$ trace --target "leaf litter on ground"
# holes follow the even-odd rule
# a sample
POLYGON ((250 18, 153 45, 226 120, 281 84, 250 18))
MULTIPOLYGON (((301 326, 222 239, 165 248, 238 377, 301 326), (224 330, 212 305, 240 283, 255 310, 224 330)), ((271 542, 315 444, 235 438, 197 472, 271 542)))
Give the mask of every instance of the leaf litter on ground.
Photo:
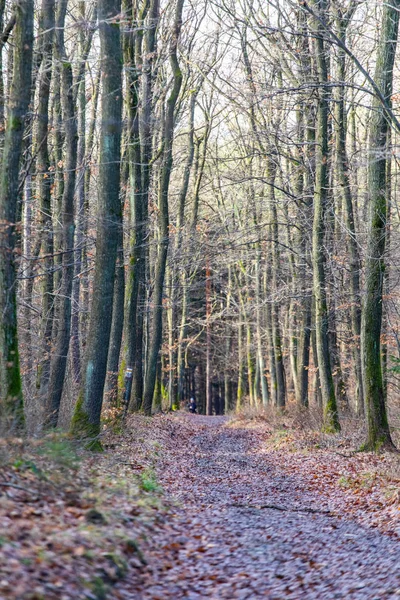
POLYGON ((275 429, 266 421, 197 416, 178 413, 153 417, 131 416, 122 434, 105 433, 105 454, 95 456, 77 450, 59 434, 42 442, 11 441, 2 449, 3 461, 0 478, 0 598, 27 600, 85 598, 146 599, 211 598, 342 598, 367 599, 400 597, 399 558, 399 456, 358 454, 342 443, 325 447, 321 434, 288 428, 275 429))

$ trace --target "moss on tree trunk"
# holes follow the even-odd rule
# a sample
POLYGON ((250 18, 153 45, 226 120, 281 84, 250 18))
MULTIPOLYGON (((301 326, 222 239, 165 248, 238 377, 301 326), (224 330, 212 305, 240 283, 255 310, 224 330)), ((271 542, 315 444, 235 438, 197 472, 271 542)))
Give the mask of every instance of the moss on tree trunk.
MULTIPOLYGON (((328 338, 328 310, 326 294, 326 279, 324 246, 328 180, 328 124, 329 102, 328 69, 325 44, 323 39, 324 29, 319 19, 315 18, 313 24, 315 35, 315 49, 317 68, 320 87, 318 96, 317 111, 316 154, 316 168, 314 198, 314 212, 312 245, 313 282, 315 305, 316 348, 323 406, 324 423, 323 430, 332 433, 340 430, 331 364, 330 352, 328 338)), ((323 18, 326 10, 326 0, 315 0, 314 4, 319 16, 323 18)))
MULTIPOLYGON (((386 411, 381 359, 382 295, 385 265, 384 260, 387 220, 387 183, 388 129, 389 123, 385 108, 377 97, 373 96, 369 134, 369 157, 368 174, 369 208, 368 239, 365 266, 365 290, 362 311, 361 341, 362 349, 365 407, 367 426, 367 439, 362 449, 375 451, 385 448, 390 449, 394 448, 390 433, 386 411)), ((382 26, 376 60, 375 81, 386 101, 390 106, 393 80, 393 68, 395 56, 399 22, 400 0, 388 0, 383 7, 382 26)))
POLYGON ((19 178, 19 167, 22 149, 25 116, 27 112, 31 95, 32 54, 33 50, 33 17, 34 5, 33 0, 26 0, 15 5, 16 17, 13 45, 13 75, 0 178, 0 313, 2 317, 0 328, 0 420, 4 426, 21 428, 24 424, 24 413, 17 330, 16 275, 15 257, 17 209, 19 178))
MULTIPOLYGON (((71 425, 73 436, 92 438, 100 432, 100 422, 111 328, 115 271, 118 245, 118 230, 121 221, 120 217, 121 207, 119 195, 120 191, 120 176, 122 112, 122 57, 118 17, 121 9, 121 0, 99 0, 98 8, 102 70, 102 102, 99 161, 101 165, 98 192, 98 220, 96 246, 96 257, 93 290, 93 301, 91 310, 85 367, 83 375, 83 385, 80 396, 76 405, 71 425)), ((98 449, 98 444, 91 448, 98 449)))

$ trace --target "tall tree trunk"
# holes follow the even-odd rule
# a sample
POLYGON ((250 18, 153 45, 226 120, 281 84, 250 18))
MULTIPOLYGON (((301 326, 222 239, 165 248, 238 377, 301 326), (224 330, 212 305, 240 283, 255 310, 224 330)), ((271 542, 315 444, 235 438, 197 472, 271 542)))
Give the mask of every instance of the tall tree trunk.
POLYGON ((242 318, 240 314, 240 320, 238 324, 238 382, 237 389, 236 406, 236 410, 239 411, 243 408, 243 403, 245 396, 245 379, 244 372, 245 374, 244 363, 244 351, 243 332, 244 326, 242 322, 242 318))
MULTIPOLYGON (((340 430, 331 363, 328 339, 328 312, 326 294, 326 282, 324 244, 328 180, 327 164, 328 160, 328 125, 329 99, 328 72, 326 50, 323 37, 324 29, 319 20, 315 19, 314 23, 316 60, 320 87, 319 89, 317 115, 316 152, 316 175, 314 199, 313 246, 312 251, 313 273, 313 284, 315 300, 315 312, 316 342, 319 374, 324 412, 324 429, 329 432, 335 432, 340 430)), ((326 10, 326 0, 315 0, 314 4, 317 8, 319 15, 323 16, 326 10)))
MULTIPOLYGON (((204 76, 202 76, 197 86, 191 93, 189 108, 189 123, 187 155, 179 197, 176 230, 174 254, 177 258, 172 260, 171 269, 170 304, 170 342, 169 346, 170 362, 170 384, 169 388, 170 406, 174 406, 179 398, 179 390, 180 372, 182 368, 182 342, 186 328, 186 315, 188 308, 189 300, 186 290, 186 273, 182 277, 183 304, 184 310, 181 314, 181 327, 178 334, 176 330, 178 318, 178 304, 177 297, 179 288, 178 263, 182 246, 186 203, 195 151, 194 135, 195 125, 195 110, 197 97, 204 80, 204 76)), ((198 204, 198 199, 202 176, 203 176, 209 128, 209 121, 206 116, 206 131, 204 135, 203 157, 202 166, 196 169, 194 188, 194 205, 198 204)), ((197 211, 194 209, 190 226, 194 236, 196 235, 197 211)))
POLYGON ((184 401, 183 385, 184 359, 184 341, 186 337, 187 327, 187 319, 189 302, 188 301, 188 288, 187 275, 184 271, 181 278, 182 297, 181 306, 181 318, 179 331, 177 355, 178 383, 178 397, 180 402, 184 401))
MULTIPOLYGON (((63 115, 61 95, 62 81, 62 67, 61 62, 55 56, 53 69, 54 73, 52 78, 54 91, 52 112, 53 114, 53 128, 54 132, 53 145, 53 165, 55 172, 55 180, 53 204, 53 212, 54 222, 58 224, 62 221, 62 208, 65 185, 64 173, 63 150, 65 135, 63 127, 63 115)), ((59 295, 62 272, 62 228, 57 226, 54 230, 54 237, 53 241, 54 245, 54 288, 56 300, 53 328, 53 339, 57 334, 60 299, 59 295)), ((59 7, 57 7, 57 15, 59 12, 59 7)))
POLYGON ((270 214, 271 230, 272 274, 272 285, 274 297, 271 306, 271 321, 275 361, 276 385, 276 396, 275 401, 278 408, 284 407, 286 400, 286 393, 285 372, 283 360, 280 319, 279 312, 278 289, 279 257, 279 234, 278 219, 275 194, 274 189, 276 172, 275 157, 269 159, 267 177, 268 175, 269 193, 268 191, 270 205, 269 208, 270 214))
MULTIPOLYGON (((379 99, 374 96, 370 115, 368 181, 369 207, 367 253, 365 263, 365 289, 362 310, 361 338, 362 346, 365 406, 367 421, 367 440, 364 448, 371 450, 377 450, 382 447, 393 448, 388 422, 384 396, 384 388, 381 363, 382 292, 384 279, 384 258, 386 235, 387 199, 386 201, 387 183, 386 176, 388 132, 389 121, 385 109, 379 99)), ((397 43, 400 8, 400 0, 387 0, 383 8, 382 25, 376 58, 375 81, 390 107, 393 81, 393 68, 397 43)))
POLYGON ((100 420, 107 363, 112 317, 114 281, 118 244, 118 229, 120 225, 120 177, 122 110, 122 56, 118 18, 121 8, 121 0, 98 0, 98 11, 100 38, 100 52, 102 64, 102 96, 99 163, 101 164, 98 189, 98 220, 96 246, 96 257, 93 290, 93 299, 90 318, 88 341, 85 360, 84 383, 77 402, 71 424, 72 434, 92 438, 88 446, 95 450, 100 448, 100 441, 94 439, 100 432, 100 420))
MULTIPOLYGON (((139 74, 142 64, 142 28, 148 5, 146 1, 139 15, 132 0, 124 0, 123 6, 126 17, 130 26, 130 31, 125 33, 123 37, 123 48, 124 62, 126 69, 126 102, 128 122, 127 127, 128 158, 129 166, 129 181, 132 235, 132 242, 130 252, 125 313, 125 342, 124 363, 127 368, 131 368, 137 373, 136 365, 137 353, 137 339, 138 309, 139 289, 143 284, 145 276, 145 253, 144 246, 146 225, 145 220, 147 209, 147 193, 143 193, 142 184, 142 169, 139 120, 139 74), (137 29, 136 38, 134 33, 137 29)), ((143 398, 136 398, 137 388, 134 389, 135 396, 132 403, 132 407, 139 407, 143 398)), ((126 397, 127 405, 130 401, 130 397, 126 397)))
POLYGON ((31 324, 32 320, 32 299, 34 280, 33 256, 32 255, 32 222, 33 218, 32 211, 33 200, 32 175, 28 173, 25 181, 24 198, 23 231, 23 253, 25 261, 24 270, 24 315, 26 331, 22 342, 26 351, 25 374, 25 389, 33 396, 32 390, 34 361, 34 348, 33 341, 34 337, 31 324))
MULTIPOLYGON (((338 49, 337 66, 337 78, 339 84, 336 91, 335 106, 335 136, 338 180, 343 198, 345 222, 347 231, 348 248, 350 263, 349 267, 350 275, 349 281, 350 285, 351 321, 353 340, 353 354, 356 383, 356 414, 363 414, 364 408, 361 357, 360 346, 361 320, 360 273, 360 261, 356 237, 353 203, 349 173, 349 164, 346 147, 346 132, 347 128, 346 117, 345 96, 346 66, 345 53, 342 49, 338 49)), ((346 32, 349 21, 349 16, 344 16, 339 12, 336 19, 338 34, 342 42, 346 43, 346 32)))
MULTIPOLYGON (((153 82, 153 65, 155 52, 160 9, 159 0, 151 0, 147 20, 146 34, 143 40, 142 91, 139 134, 140 135, 142 172, 141 177, 142 203, 142 222, 141 233, 143 240, 147 240, 148 230, 148 208, 151 172, 152 142, 153 82)), ((141 251, 141 268, 138 272, 137 282, 138 288, 135 340, 135 351, 133 375, 131 409, 135 410, 141 407, 143 399, 144 377, 143 369, 144 363, 145 314, 146 294, 147 256, 147 250, 144 246, 141 251)))
POLYGON ((76 112, 73 97, 73 81, 72 66, 65 53, 64 37, 65 19, 67 8, 68 0, 60 0, 56 20, 56 57, 61 63, 61 100, 65 131, 66 148, 65 165, 65 181, 63 190, 61 224, 62 222, 62 274, 57 335, 54 354, 50 369, 50 377, 48 389, 48 399, 46 405, 45 424, 53 427, 57 426, 59 412, 65 377, 70 340, 71 322, 71 301, 74 269, 74 203, 77 157, 77 129, 76 112))
POLYGON ((147 415, 151 414, 151 410, 156 374, 157 359, 161 344, 162 324, 162 299, 169 240, 169 221, 168 198, 173 156, 172 155, 175 109, 182 83, 182 73, 179 65, 177 53, 178 45, 182 23, 182 15, 184 0, 177 0, 172 37, 170 47, 170 59, 173 75, 173 86, 167 102, 167 107, 163 133, 163 152, 159 191, 159 205, 160 233, 161 237, 155 273, 155 284, 153 294, 153 300, 154 308, 152 318, 152 329, 150 341, 143 402, 144 411, 147 415))
MULTIPOLYGON (((256 250, 256 271, 255 275, 256 281, 256 327, 257 349, 258 366, 259 370, 262 404, 265 407, 269 402, 269 395, 268 384, 265 372, 266 370, 264 355, 264 349, 262 339, 261 302, 262 301, 261 294, 261 249, 259 243, 256 250)), ((226 404, 225 402, 226 410, 228 410, 227 402, 226 404)), ((225 394, 226 392, 227 385, 225 385, 225 394)))
MULTIPOLYGON (((112 323, 107 364, 107 373, 104 396, 107 401, 113 406, 117 406, 119 401, 118 396, 118 377, 123 333, 124 317, 125 283, 123 237, 122 208, 121 205, 120 218, 120 222, 118 230, 118 249, 116 263, 113 304, 112 323)), ((124 399, 126 404, 124 409, 126 410, 129 400, 126 395, 124 399)))
POLYGON ((211 275, 209 258, 207 255, 206 262, 205 287, 206 313, 206 415, 212 415, 212 384, 211 361, 211 315, 212 311, 211 296, 211 275))
POLYGON ((33 0, 26 0, 15 5, 16 19, 14 35, 13 74, 2 162, 0 175, 0 312, 2 316, 0 328, 0 418, 3 425, 22 427, 24 423, 23 401, 20 368, 17 327, 16 276, 15 251, 16 239, 16 223, 19 179, 19 167, 21 155, 25 118, 31 96, 31 85, 33 42, 33 0))
POLYGON ((36 135, 37 157, 37 186, 40 203, 40 212, 41 228, 40 232, 42 256, 42 263, 44 272, 42 285, 41 328, 40 355, 39 359, 37 383, 40 397, 43 403, 47 400, 48 386, 50 374, 51 350, 54 309, 54 275, 54 256, 53 225, 51 199, 51 189, 53 182, 53 178, 49 169, 50 163, 48 144, 49 108, 49 100, 52 72, 53 41, 55 26, 55 0, 42 0, 39 37, 41 37, 41 70, 39 75, 38 92, 38 122, 36 135))
MULTIPOLYGON (((0 50, 0 153, 4 152, 3 151, 4 140, 5 122, 5 100, 4 87, 3 64, 3 58, 2 47, 0 50)), ((6 0, 0 0, 0 30, 3 35, 4 23, 4 16, 6 4, 6 0)))
MULTIPOLYGON (((271 403, 277 404, 277 386, 276 361, 275 348, 273 336, 272 313, 272 304, 270 299, 268 299, 265 306, 265 326, 268 344, 269 367, 271 398, 271 403)), ((264 278, 264 294, 266 297, 267 291, 267 284, 272 280, 271 271, 271 265, 268 263, 266 267, 266 275, 264 278)))
MULTIPOLYGON (((81 292, 81 284, 87 215, 86 182, 86 85, 85 77, 86 71, 86 63, 91 46, 97 13, 95 8, 89 33, 85 34, 85 30, 81 26, 79 42, 79 67, 76 82, 76 99, 78 107, 78 136, 77 161, 78 173, 76 195, 76 237, 75 266, 72 305, 71 337, 72 371, 75 384, 81 384, 81 342, 80 338, 81 292)), ((84 22, 89 16, 86 12, 85 0, 79 0, 80 19, 84 22)))
POLYGON ((232 377, 230 360, 231 356, 232 348, 232 336, 231 332, 228 328, 226 331, 225 348, 225 361, 226 363, 224 371, 224 413, 228 414, 229 411, 233 409, 232 377))
MULTIPOLYGON (((299 214, 301 226, 299 234, 300 262, 298 277, 301 294, 301 311, 298 316, 299 326, 299 334, 297 348, 297 378, 296 401, 301 406, 308 407, 310 346, 311 338, 312 303, 312 292, 309 279, 309 263, 311 259, 311 249, 309 227, 312 220, 315 161, 315 133, 314 102, 310 104, 309 99, 303 97, 296 114, 298 142, 303 145, 297 148, 298 170, 296 181, 296 191, 301 199, 299 214)), ((299 27, 302 34, 298 41, 301 60, 301 80, 303 84, 312 78, 312 63, 309 44, 309 34, 306 14, 300 9, 299 14, 299 27)))
POLYGON ((89 200, 91 188, 92 176, 92 169, 91 165, 97 120, 101 75, 101 68, 98 69, 93 86, 91 100, 92 106, 88 131, 86 136, 85 167, 84 175, 85 179, 84 189, 85 193, 85 200, 83 226, 83 237, 85 241, 82 248, 82 274, 81 278, 82 300, 82 308, 79 327, 83 350, 86 346, 87 332, 90 307, 90 289, 88 273, 88 237, 89 215, 89 200))

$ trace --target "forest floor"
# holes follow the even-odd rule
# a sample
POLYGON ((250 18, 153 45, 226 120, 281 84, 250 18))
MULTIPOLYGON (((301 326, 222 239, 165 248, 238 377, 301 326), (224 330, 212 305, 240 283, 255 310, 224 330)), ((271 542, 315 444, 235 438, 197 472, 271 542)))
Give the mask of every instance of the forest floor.
POLYGON ((270 424, 266 419, 233 419, 176 413, 152 418, 132 417, 123 433, 106 435, 104 456, 78 453, 64 438, 55 436, 34 443, 16 439, 2 446, 2 467, 0 471, 0 599, 58 600, 81 599, 151 600, 219 598, 318 599, 400 599, 400 456, 388 454, 353 453, 350 440, 270 424))

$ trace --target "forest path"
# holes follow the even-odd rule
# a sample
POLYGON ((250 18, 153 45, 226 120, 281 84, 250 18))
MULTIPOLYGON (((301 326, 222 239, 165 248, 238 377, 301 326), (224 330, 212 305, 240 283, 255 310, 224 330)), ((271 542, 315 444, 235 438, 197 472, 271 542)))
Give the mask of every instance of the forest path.
POLYGON ((132 596, 129 587, 129 578, 115 589, 115 598, 164 599, 236 599, 265 598, 279 600, 283 598, 328 600, 332 598, 365 600, 400 598, 400 543, 375 529, 335 516, 335 500, 310 488, 300 468, 289 474, 276 459, 276 454, 265 451, 263 437, 249 429, 228 426, 226 417, 188 416, 180 420, 189 424, 190 434, 178 424, 169 431, 170 447, 164 450, 159 472, 164 491, 178 500, 176 512, 167 515, 162 529, 155 533, 154 548, 144 575, 143 589, 132 596))

